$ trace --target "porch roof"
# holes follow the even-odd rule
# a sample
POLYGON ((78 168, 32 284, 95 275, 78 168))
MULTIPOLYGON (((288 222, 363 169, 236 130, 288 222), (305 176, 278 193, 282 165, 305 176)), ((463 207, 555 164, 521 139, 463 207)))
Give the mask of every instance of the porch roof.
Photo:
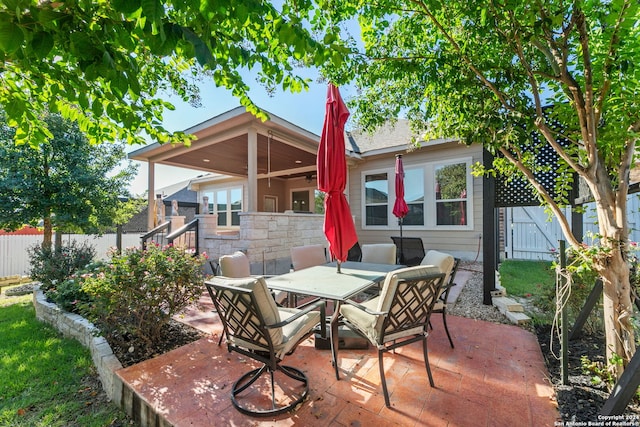
POLYGON ((129 159, 211 172, 230 176, 247 177, 249 161, 249 135, 254 131, 257 135, 257 178, 280 176, 284 178, 303 176, 316 170, 316 156, 320 137, 273 114, 265 111, 271 118, 264 122, 257 118, 243 107, 238 107, 185 130, 185 133, 195 135, 196 139, 188 146, 181 144, 164 144, 154 143, 129 153, 129 159))

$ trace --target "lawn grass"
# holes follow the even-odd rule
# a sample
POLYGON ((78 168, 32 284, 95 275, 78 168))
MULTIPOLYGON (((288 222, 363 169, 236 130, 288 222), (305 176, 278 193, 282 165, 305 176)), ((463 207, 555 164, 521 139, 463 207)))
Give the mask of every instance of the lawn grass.
POLYGON ((542 291, 555 287, 555 274, 551 267, 551 262, 543 261, 521 260, 505 260, 500 263, 499 269, 501 285, 505 288, 508 294, 523 297, 527 297, 533 295, 540 295, 542 291))
POLYGON ((89 379, 95 372, 89 350, 76 341, 64 338, 53 328, 36 320, 33 305, 29 303, 15 303, 0 308, 0 426, 31 427, 65 427, 69 426, 98 427, 129 424, 126 414, 113 404, 100 397, 99 383, 89 379))

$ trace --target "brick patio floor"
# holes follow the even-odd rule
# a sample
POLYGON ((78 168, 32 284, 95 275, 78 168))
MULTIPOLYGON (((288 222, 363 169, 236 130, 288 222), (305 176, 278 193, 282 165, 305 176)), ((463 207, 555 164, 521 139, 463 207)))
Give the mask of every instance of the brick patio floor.
POLYGON ((456 348, 450 348, 439 314, 434 315, 432 321, 434 329, 429 337, 429 355, 435 386, 429 387, 420 342, 401 348, 394 354, 385 355, 385 368, 392 407, 385 408, 377 364, 377 353, 372 346, 367 350, 339 350, 341 379, 336 381, 329 350, 316 350, 312 337, 302 343, 293 354, 285 359, 285 364, 304 370, 309 380, 310 390, 308 399, 293 412, 270 418, 252 418, 238 412, 230 402, 230 389, 235 380, 255 366, 251 361, 217 344, 222 328, 208 298, 202 297, 203 308, 186 313, 183 321, 208 332, 211 336, 158 357, 118 371, 129 390, 128 398, 133 406, 148 407, 143 412, 151 425, 197 426, 369 426, 506 426, 553 426, 560 418, 536 336, 520 327, 448 316, 449 326, 456 348))

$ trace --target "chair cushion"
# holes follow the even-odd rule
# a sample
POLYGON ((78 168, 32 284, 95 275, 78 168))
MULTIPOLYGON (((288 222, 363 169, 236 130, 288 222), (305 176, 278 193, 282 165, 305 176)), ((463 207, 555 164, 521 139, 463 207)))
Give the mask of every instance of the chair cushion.
POLYGON ((434 250, 429 250, 421 262, 421 265, 428 265, 435 266, 439 268, 439 272, 445 273, 444 284, 448 283, 449 277, 453 268, 454 264, 454 257, 449 254, 434 250))
POLYGON ((230 255, 224 255, 219 258, 219 263, 221 274, 222 276, 234 278, 241 278, 250 276, 250 263, 248 257, 242 251, 237 251, 230 255))
MULTIPOLYGON (((387 313, 391 307, 399 280, 406 279, 411 279, 427 275, 440 273, 439 268, 432 266, 414 266, 393 271, 387 274, 381 291, 379 296, 360 304, 373 311, 387 313)), ((350 322, 362 332, 374 343, 381 344, 380 339, 385 315, 372 315, 354 306, 344 305, 340 309, 340 313, 350 322)), ((400 338, 406 336, 414 335, 421 332, 421 328, 414 328, 397 334, 385 335, 385 342, 400 338)))
MULTIPOLYGON (((340 307, 340 314, 361 332, 373 343, 378 343, 378 335, 375 328, 377 320, 379 316, 370 314, 353 305, 345 304, 340 307)), ((373 311, 376 311, 377 305, 378 307, 379 296, 361 303, 361 305, 373 311)))
MULTIPOLYGON (((284 355, 293 349, 301 338, 305 336, 312 328, 320 322, 320 311, 312 311, 289 323, 282 328, 283 338, 281 344, 275 347, 276 356, 281 360, 284 356, 284 355)), ((287 308, 279 307, 279 314, 282 321, 286 320, 290 317, 299 312, 300 310, 293 308, 287 308)))
MULTIPOLYGON (((216 277, 212 279, 226 285, 252 290, 255 298, 258 310, 260 311, 266 324, 271 325, 281 321, 280 313, 276 304, 269 290, 263 277, 259 276, 255 277, 236 278, 216 277)), ((274 329, 269 329, 269 333, 274 346, 277 347, 283 343, 283 331, 281 327, 274 329)), ((238 345, 244 345, 255 350, 255 347, 250 345, 242 344, 238 341, 238 345)))
POLYGON ((368 263, 391 264, 396 264, 396 245, 392 243, 390 244, 365 244, 361 246, 362 254, 362 262, 368 263))
POLYGON ((324 246, 320 244, 316 245, 312 245, 293 247, 291 249, 291 255, 292 265, 294 270, 299 270, 327 263, 324 246))
MULTIPOLYGON (((455 262, 454 256, 439 251, 433 250, 429 250, 423 259, 420 265, 427 265, 436 266, 439 270, 440 273, 445 273, 445 277, 443 282, 443 286, 441 289, 441 295, 445 290, 445 286, 449 283, 449 279, 451 275, 455 262)), ((441 310, 442 306, 437 307, 439 308, 434 308, 434 310, 441 310)))

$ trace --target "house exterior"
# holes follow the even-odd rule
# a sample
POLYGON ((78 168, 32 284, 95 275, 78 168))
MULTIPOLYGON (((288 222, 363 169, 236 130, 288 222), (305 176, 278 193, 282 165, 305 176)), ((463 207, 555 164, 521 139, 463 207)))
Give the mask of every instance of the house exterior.
POLYGON ((390 242, 390 236, 399 236, 400 230, 397 219, 392 213, 395 196, 395 156, 401 153, 405 172, 405 199, 409 207, 409 214, 403 219, 402 236, 421 237, 426 250, 437 249, 467 260, 482 259, 481 247, 482 225, 482 179, 471 176, 471 168, 474 163, 482 161, 482 149, 480 145, 466 146, 455 140, 443 140, 421 141, 416 145, 411 144, 412 135, 407 121, 400 120, 394 124, 380 129, 371 135, 354 132, 348 133, 349 178, 348 197, 360 243, 375 243, 390 242))
MULTIPOLYGON (((131 159, 149 162, 149 205, 153 206, 153 177, 155 164, 165 164, 205 171, 212 174, 192 180, 188 189, 197 192, 200 245, 213 259, 240 249, 249 256, 254 274, 276 274, 288 271, 290 264, 290 247, 309 244, 326 243, 322 229, 323 215, 317 204, 316 155, 320 137, 270 113, 270 119, 263 122, 240 107, 186 130, 197 138, 190 146, 153 144, 129 154, 131 159)), ((472 163, 482 162, 482 147, 466 147, 453 140, 424 141, 417 147, 411 144, 412 137, 407 121, 398 121, 395 125, 386 127, 372 135, 356 132, 346 132, 346 152, 348 168, 348 184, 345 192, 350 205, 360 243, 391 243, 391 236, 400 235, 400 229, 392 211, 395 195, 395 154, 402 154, 405 168, 405 195, 410 211, 403 223, 402 236, 422 238, 426 248, 446 251, 464 259, 481 259, 480 243, 482 227, 482 182, 470 174, 472 163)), ((147 228, 152 229, 153 219, 150 214, 147 228)))

